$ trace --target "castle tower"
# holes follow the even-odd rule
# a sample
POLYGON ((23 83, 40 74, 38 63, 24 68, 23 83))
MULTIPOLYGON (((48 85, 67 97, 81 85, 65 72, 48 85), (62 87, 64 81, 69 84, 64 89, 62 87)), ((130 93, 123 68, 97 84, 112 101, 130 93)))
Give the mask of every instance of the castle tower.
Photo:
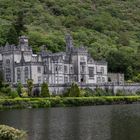
POLYGON ((24 36, 20 36, 22 37, 19 37, 19 44, 20 46, 22 51, 24 51, 25 47, 28 47, 28 37, 24 36))
POLYGON ((66 42, 66 52, 72 51, 71 50, 73 47, 73 39, 71 35, 69 34, 67 34, 65 38, 66 42))

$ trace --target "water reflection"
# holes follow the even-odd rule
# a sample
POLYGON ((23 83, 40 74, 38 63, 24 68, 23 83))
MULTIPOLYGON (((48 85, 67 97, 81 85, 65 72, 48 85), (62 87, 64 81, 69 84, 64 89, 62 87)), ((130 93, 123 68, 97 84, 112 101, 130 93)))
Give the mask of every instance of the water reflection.
POLYGON ((0 111, 0 124, 7 124, 13 126, 17 128, 26 130, 29 135, 28 139, 31 140, 139 140, 140 136, 140 105, 116 105, 112 106, 98 106, 86 107, 64 108, 37 109, 22 110, 0 111))
POLYGON ((125 105, 122 107, 118 106, 120 107, 114 106, 113 110, 112 108, 111 119, 111 139, 114 140, 139 140, 140 138, 140 105, 131 105, 127 106, 125 105))

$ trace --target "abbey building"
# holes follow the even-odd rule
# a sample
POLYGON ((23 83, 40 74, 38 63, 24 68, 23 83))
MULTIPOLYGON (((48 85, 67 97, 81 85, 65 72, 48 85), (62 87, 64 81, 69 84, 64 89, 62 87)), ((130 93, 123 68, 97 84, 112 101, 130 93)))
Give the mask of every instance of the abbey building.
POLYGON ((82 46, 78 48, 74 47, 73 44, 72 38, 69 34, 66 37, 66 51, 64 52, 53 53, 42 49, 40 53, 36 54, 33 54, 32 48, 29 46, 28 42, 28 38, 22 35, 19 39, 19 44, 18 46, 6 44, 4 47, 0 47, 0 68, 4 75, 5 81, 11 84, 16 84, 19 82, 23 83, 21 84, 26 84, 27 79, 33 79, 33 83, 36 84, 40 84, 44 82, 46 82, 53 85, 70 83, 75 82, 80 83, 91 84, 104 83, 108 82, 107 71, 107 62, 103 61, 95 61, 90 55, 86 49, 82 46))

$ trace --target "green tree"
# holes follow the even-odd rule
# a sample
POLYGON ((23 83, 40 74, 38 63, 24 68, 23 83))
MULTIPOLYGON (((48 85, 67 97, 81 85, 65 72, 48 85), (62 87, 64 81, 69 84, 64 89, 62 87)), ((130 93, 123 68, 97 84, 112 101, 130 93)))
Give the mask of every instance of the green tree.
POLYGON ((28 94, 28 96, 32 96, 33 83, 33 80, 32 79, 28 79, 27 82, 28 94))
POLYGON ((138 82, 139 84, 140 80, 140 74, 139 74, 133 78, 134 83, 135 82, 138 82))
POLYGON ((19 82, 17 86, 17 89, 16 89, 19 96, 21 96, 22 92, 23 85, 19 82))
POLYGON ((71 88, 70 86, 70 90, 69 88, 68 91, 69 95, 68 93, 69 97, 80 97, 80 90, 79 86, 75 83, 72 83, 71 88))
POLYGON ((3 72, 4 71, 0 71, 0 90, 3 86, 4 79, 3 72))
POLYGON ((9 44, 13 44, 17 45, 18 43, 18 37, 19 37, 14 26, 12 25, 9 29, 7 35, 7 40, 6 40, 9 44))
POLYGON ((119 39, 117 41, 118 44, 125 46, 129 46, 129 38, 128 33, 124 33, 123 31, 123 33, 121 32, 119 36, 119 39))
POLYGON ((16 90, 12 90, 10 94, 10 97, 15 98, 19 96, 17 91, 16 90))
POLYGON ((48 89, 48 84, 44 82, 41 86, 41 97, 50 97, 49 88, 48 89))
POLYGON ((25 26, 24 16, 25 17, 24 11, 20 10, 17 15, 17 19, 16 17, 15 22, 13 22, 14 27, 18 36, 22 35, 22 33, 27 31, 27 28, 25 26))
POLYGON ((109 71, 112 72, 120 73, 124 73, 125 75, 126 80, 132 77, 133 70, 132 67, 134 66, 134 62, 133 55, 128 52, 124 50, 113 50, 115 51, 110 51, 107 55, 106 60, 108 63, 109 71), (130 75, 128 77, 128 73, 132 75, 130 75))
POLYGON ((132 79, 133 77, 133 71, 132 66, 128 66, 126 70, 126 75, 127 79, 132 79))

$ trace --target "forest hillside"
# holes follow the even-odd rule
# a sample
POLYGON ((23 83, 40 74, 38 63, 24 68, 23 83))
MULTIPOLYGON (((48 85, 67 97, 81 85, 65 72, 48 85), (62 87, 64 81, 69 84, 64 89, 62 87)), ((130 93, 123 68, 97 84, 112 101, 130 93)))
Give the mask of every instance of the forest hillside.
POLYGON ((140 0, 0 0, 0 46, 4 45, 7 41, 10 44, 18 44, 18 36, 23 35, 27 35, 30 39, 30 44, 33 48, 34 52, 38 52, 40 50, 40 46, 45 45, 47 49, 53 52, 64 51, 65 49, 65 34, 70 33, 73 37, 75 46, 84 45, 87 47, 94 59, 104 59, 108 61, 109 71, 112 72, 116 72, 125 73, 126 80, 132 80, 138 82, 140 81, 140 0))

